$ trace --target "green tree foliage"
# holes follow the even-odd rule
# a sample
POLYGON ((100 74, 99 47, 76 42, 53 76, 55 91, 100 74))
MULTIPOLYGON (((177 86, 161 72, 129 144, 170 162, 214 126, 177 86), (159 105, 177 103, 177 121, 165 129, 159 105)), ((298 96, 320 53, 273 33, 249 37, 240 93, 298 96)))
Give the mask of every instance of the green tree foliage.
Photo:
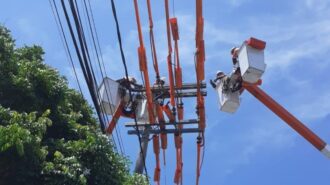
POLYGON ((43 49, 38 46, 16 48, 13 40, 8 29, 0 26, 0 185, 5 184, 50 184, 55 185, 70 184, 74 185, 81 184, 110 184, 141 185, 146 184, 145 177, 129 174, 127 159, 115 152, 111 143, 107 137, 101 133, 96 120, 93 116, 93 110, 78 92, 68 87, 67 80, 55 70, 43 63, 43 49))

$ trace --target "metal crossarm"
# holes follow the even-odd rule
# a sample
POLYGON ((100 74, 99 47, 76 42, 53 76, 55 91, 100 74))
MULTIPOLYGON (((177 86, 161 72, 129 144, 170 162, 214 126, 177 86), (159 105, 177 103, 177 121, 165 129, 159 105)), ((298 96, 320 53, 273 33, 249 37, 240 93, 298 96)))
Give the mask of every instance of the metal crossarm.
MULTIPOLYGON (((150 134, 159 134, 163 133, 170 134, 179 134, 179 133, 183 134, 188 133, 199 133, 203 131, 202 129, 196 128, 185 128, 180 130, 178 129, 167 129, 163 130, 159 129, 151 129, 147 132, 150 134)), ((128 133, 130 135, 135 135, 139 133, 135 130, 129 130, 128 133)))

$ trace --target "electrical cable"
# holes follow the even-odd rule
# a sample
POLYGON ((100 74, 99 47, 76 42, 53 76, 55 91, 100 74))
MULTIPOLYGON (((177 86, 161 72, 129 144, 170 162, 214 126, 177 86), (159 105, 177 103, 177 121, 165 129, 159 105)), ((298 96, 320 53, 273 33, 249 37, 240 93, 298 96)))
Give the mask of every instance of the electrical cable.
MULTIPOLYGON (((95 35, 95 36, 97 47, 98 48, 101 60, 102 67, 103 68, 103 72, 102 77, 104 73, 107 78, 107 71, 106 71, 104 62, 103 58, 103 54, 100 45, 98 34, 95 23, 94 18, 94 17, 91 5, 90 0, 88 0, 88 5, 90 13, 91 21, 95 35)), ((120 142, 121 143, 124 154, 126 153, 125 150, 125 149, 121 134, 121 130, 120 127, 115 127, 115 129, 116 133, 118 129, 119 135, 118 133, 120 142)), ((112 103, 113 101, 111 91, 109 93, 106 88, 106 93, 108 98, 108 93, 110 94, 111 100, 112 103)), ((102 68, 101 70, 102 73, 102 68)))
POLYGON ((52 0, 49 0, 49 1, 53 15, 54 18, 56 23, 59 35, 61 39, 61 41, 65 50, 66 54, 67 57, 70 62, 71 66, 72 66, 75 78, 81 95, 83 98, 83 94, 82 90, 78 77, 76 70, 71 53, 69 49, 68 43, 64 31, 57 8, 54 10, 54 6, 56 6, 56 4, 53 5, 51 1, 52 0), (54 11, 56 10, 56 12, 54 11))
MULTIPOLYGON (((91 40, 94 49, 97 61, 100 72, 101 78, 104 79, 104 76, 100 62, 100 55, 101 55, 98 50, 95 37, 92 26, 90 15, 87 6, 86 0, 81 0, 84 6, 84 10, 85 16, 87 20, 87 25, 89 28, 90 33, 92 40, 92 42, 91 40)), ((124 154, 123 144, 122 143, 120 138, 121 138, 116 127, 115 128, 115 132, 119 146, 119 147, 121 154, 124 154)), ((111 102, 113 102, 111 91, 109 92, 108 91, 107 87, 106 89, 105 87, 105 91, 107 99, 111 102), (110 97, 109 94, 109 93, 110 93, 110 97)), ((112 109, 112 107, 110 105, 111 112, 115 112, 112 109)))
POLYGON ((104 121, 109 121, 107 117, 103 114, 101 114, 101 112, 105 112, 103 107, 99 107, 99 104, 100 96, 96 86, 97 84, 97 79, 96 81, 94 70, 91 61, 90 52, 89 52, 87 43, 83 28, 81 19, 77 2, 76 0, 70 0, 69 3, 70 3, 70 7, 74 20, 75 26, 77 31, 79 42, 81 47, 80 48, 84 58, 85 65, 87 70, 87 74, 89 74, 91 81, 91 86, 92 92, 94 95, 96 104, 96 108, 100 110, 98 114, 102 117, 103 117, 102 122, 104 123, 100 126, 104 128, 101 130, 104 130, 105 125, 104 121))
MULTIPOLYGON (((125 74, 127 81, 128 79, 128 70, 127 68, 125 56, 123 50, 121 37, 121 33, 119 27, 119 22, 117 16, 116 8, 115 5, 114 0, 111 0, 111 3, 112 11, 116 26, 117 36, 120 50, 122 62, 124 66, 125 74)), ((145 158, 143 153, 141 140, 140 131, 138 128, 138 126, 136 116, 134 116, 134 120, 137 132, 138 132, 138 139, 140 147, 140 151, 142 154, 143 162, 147 180, 148 184, 150 184, 149 181, 149 177, 148 172, 146 166, 145 158)), ((131 88, 132 87, 128 86, 129 94, 131 100, 133 99, 132 95, 131 88)))
MULTIPOLYGON (((83 73, 88 87, 91 94, 92 99, 95 107, 97 111, 99 119, 101 124, 101 129, 102 127, 102 121, 100 115, 98 111, 98 107, 95 106, 95 100, 93 91, 91 91, 91 88, 89 84, 90 79, 91 78, 87 76, 86 68, 85 64, 80 60, 82 60, 81 55, 79 51, 79 48, 77 48, 77 44, 74 35, 71 25, 70 20, 69 22, 67 21, 69 27, 70 33, 72 37, 73 41, 76 51, 79 61, 80 62, 83 73)), ((114 136, 110 136, 112 137, 113 144, 116 151, 117 151, 117 146, 113 137, 114 136)), ((64 9, 64 12, 66 16, 66 18, 68 18, 65 7, 63 7, 63 3, 62 6, 64 9)), ((104 133, 104 129, 102 129, 103 134, 104 133)), ((71 19, 66 19, 69 20, 71 19)), ((56 7, 56 4, 55 5, 56 7)))
MULTIPOLYGON (((102 118, 100 109, 98 105, 98 101, 96 96, 95 93, 95 89, 90 70, 87 65, 88 65, 86 62, 87 58, 85 52, 84 54, 84 49, 82 46, 82 55, 80 52, 78 44, 73 30, 69 16, 66 7, 64 0, 61 0, 61 3, 65 18, 69 28, 70 33, 74 46, 78 59, 79 62, 83 72, 91 97, 99 119, 102 131, 104 134, 104 121, 102 118)), ((77 33, 79 36, 80 31, 77 27, 77 33)), ((82 45, 80 35, 79 37, 80 45, 82 45)), ((72 5, 73 1, 70 1, 70 5, 72 5)), ((77 25, 77 18, 75 18, 75 21, 77 25)))
MULTIPOLYGON (((71 10, 73 15, 76 26, 77 31, 79 40, 81 45, 81 50, 83 54, 84 57, 88 59, 87 62, 85 59, 85 64, 87 67, 87 73, 88 73, 92 76, 90 77, 92 80, 92 87, 94 95, 95 97, 95 92, 98 100, 100 99, 100 97, 99 93, 97 90, 95 84, 97 84, 93 67, 91 61, 90 55, 88 49, 86 39, 82 25, 80 17, 79 9, 78 9, 76 0, 74 0, 76 1, 71 0, 70 3, 71 10)), ((118 131, 117 134, 117 138, 119 142, 119 145, 121 153, 123 153, 121 146, 120 140, 118 138, 118 131)), ((101 112, 105 112, 103 106, 99 107, 98 106, 99 104, 97 103, 97 108, 101 109, 101 112)), ((105 118, 106 122, 109 122, 109 120, 107 116, 103 114, 102 115, 104 120, 105 118)), ((116 147, 117 148, 114 138, 112 136, 114 144, 116 147)), ((103 127, 105 127, 105 125, 103 122, 103 127)))
POLYGON ((201 172, 204 161, 205 151, 205 139, 204 132, 202 132, 203 145, 201 146, 203 146, 202 157, 200 167, 199 171, 200 170, 201 172))

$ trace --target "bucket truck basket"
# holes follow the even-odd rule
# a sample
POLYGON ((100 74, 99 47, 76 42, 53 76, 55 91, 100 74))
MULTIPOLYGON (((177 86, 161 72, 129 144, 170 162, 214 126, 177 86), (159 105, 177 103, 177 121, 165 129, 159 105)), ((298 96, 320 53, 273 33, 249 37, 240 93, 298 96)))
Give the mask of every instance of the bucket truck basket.
POLYGON ((223 87, 224 84, 222 83, 218 83, 216 87, 217 92, 218 96, 220 110, 224 112, 231 113, 235 113, 239 106, 240 106, 240 102, 239 93, 238 91, 234 92, 229 91, 231 90, 227 90, 225 91, 223 87))
POLYGON ((98 89, 98 92, 100 96, 100 100, 99 101, 101 108, 102 106, 101 110, 102 112, 109 115, 113 115, 120 103, 121 99, 120 91, 120 87, 119 83, 115 81, 110 78, 106 77, 107 78, 104 78, 98 89))
POLYGON ((242 46, 240 48, 238 56, 239 64, 243 81, 250 83, 255 83, 260 79, 264 72, 266 68, 266 65, 264 61, 264 50, 266 43, 260 40, 254 38, 250 38, 249 40, 244 42, 242 46))

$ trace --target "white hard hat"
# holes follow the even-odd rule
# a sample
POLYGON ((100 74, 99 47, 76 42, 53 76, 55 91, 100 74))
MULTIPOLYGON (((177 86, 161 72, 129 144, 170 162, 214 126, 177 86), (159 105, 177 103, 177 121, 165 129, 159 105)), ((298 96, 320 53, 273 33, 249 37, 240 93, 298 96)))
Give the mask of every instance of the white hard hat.
POLYGON ((129 75, 128 80, 131 82, 136 83, 136 79, 134 77, 130 76, 129 75))
POLYGON ((165 82, 166 78, 167 77, 161 77, 160 80, 165 82))
POLYGON ((233 56, 234 52, 235 52, 239 50, 239 48, 238 47, 234 47, 231 49, 231 53, 233 56))
POLYGON ((216 77, 217 78, 221 78, 225 76, 225 73, 219 70, 218 72, 217 70, 216 77))

